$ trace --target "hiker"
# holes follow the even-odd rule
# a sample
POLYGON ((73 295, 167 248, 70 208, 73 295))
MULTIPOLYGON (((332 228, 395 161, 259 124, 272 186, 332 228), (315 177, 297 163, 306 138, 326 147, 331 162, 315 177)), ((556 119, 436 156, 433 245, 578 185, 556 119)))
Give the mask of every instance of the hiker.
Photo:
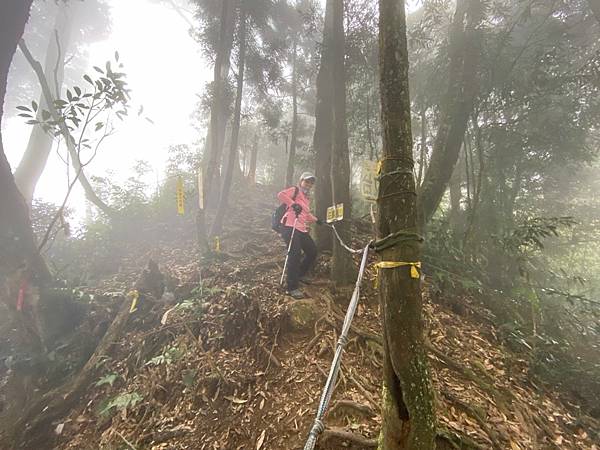
POLYGON ((289 245, 295 222, 295 230, 288 257, 287 274, 287 291, 289 295, 296 299, 304 298, 304 294, 299 288, 299 282, 308 283, 305 277, 315 261, 317 256, 317 248, 308 231, 308 224, 313 223, 322 224, 322 221, 311 213, 309 204, 310 192, 315 182, 315 177, 312 173, 304 172, 300 178, 298 186, 292 186, 278 193, 278 198, 281 203, 285 204, 287 208, 281 220, 281 234, 287 245, 289 245), (301 257, 304 252, 304 258, 301 257))

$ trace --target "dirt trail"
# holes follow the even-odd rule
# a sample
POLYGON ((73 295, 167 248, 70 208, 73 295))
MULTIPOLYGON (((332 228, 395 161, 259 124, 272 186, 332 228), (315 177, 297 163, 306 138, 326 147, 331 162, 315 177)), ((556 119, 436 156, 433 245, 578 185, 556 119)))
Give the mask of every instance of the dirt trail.
MULTIPOLYGON (((63 422, 62 432, 54 444, 57 449, 301 449, 314 417, 350 293, 333 291, 327 280, 328 255, 321 255, 315 271, 316 283, 305 289, 310 298, 297 302, 284 295, 278 284, 285 249, 282 241, 268 227, 271 202, 264 201, 250 209, 257 213, 226 229, 221 239, 222 251, 218 259, 198 270, 191 242, 153 252, 163 271, 178 280, 173 298, 142 302, 128 323, 128 330, 100 369, 106 383, 89 387, 86 396, 63 422)), ((593 423, 577 417, 577 408, 528 379, 527 362, 505 349, 496 329, 484 318, 489 314, 470 299, 461 299, 461 315, 456 314, 451 306, 433 302, 425 291, 425 307, 428 335, 441 430, 462 448, 535 449, 593 449, 599 437, 593 423)), ((379 414, 381 355, 377 296, 373 286, 374 271, 370 265, 361 294, 361 302, 344 358, 332 408, 326 419, 327 430, 319 448, 372 448, 382 419, 379 414)), ((271 193, 263 190, 253 194, 255 198, 268 199, 271 193)), ((131 280, 131 275, 123 272, 121 280, 131 280)), ((117 276, 106 285, 118 283, 117 276)))

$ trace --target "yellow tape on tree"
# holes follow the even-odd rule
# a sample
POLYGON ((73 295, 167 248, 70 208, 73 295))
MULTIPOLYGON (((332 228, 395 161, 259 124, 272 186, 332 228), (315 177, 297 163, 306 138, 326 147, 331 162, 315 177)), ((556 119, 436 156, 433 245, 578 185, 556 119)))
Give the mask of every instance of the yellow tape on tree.
POLYGON ((420 275, 421 262, 402 262, 386 261, 382 261, 375 264, 376 269, 387 269, 401 267, 406 266, 410 266, 410 274, 411 278, 419 279, 420 275))

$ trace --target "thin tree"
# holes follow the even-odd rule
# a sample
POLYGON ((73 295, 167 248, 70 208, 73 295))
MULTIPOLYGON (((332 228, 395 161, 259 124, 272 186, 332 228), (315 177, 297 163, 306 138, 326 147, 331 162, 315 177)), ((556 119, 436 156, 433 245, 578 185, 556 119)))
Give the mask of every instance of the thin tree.
POLYGON ((289 150, 285 184, 287 186, 292 185, 294 172, 297 141, 298 123, 298 110, 297 105, 298 101, 297 72, 297 42, 294 38, 292 53, 292 120, 291 137, 289 150))
POLYGON ((211 229, 211 235, 216 236, 221 232, 223 222, 228 206, 229 195, 233 179, 234 166, 239 165, 238 148, 238 144, 241 116, 241 107, 243 94, 247 31, 247 10, 245 4, 240 7, 239 22, 239 44, 237 84, 232 131, 228 161, 220 195, 216 216, 211 229))
MULTIPOLYGON (((332 54, 333 67, 332 71, 333 81, 333 140, 331 164, 332 204, 344 204, 344 220, 336 224, 337 231, 345 242, 350 242, 351 235, 350 230, 351 206, 350 191, 350 168, 346 114, 346 80, 345 57, 344 12, 344 0, 331 0, 333 21, 332 54)), ((352 282, 353 274, 353 263, 351 255, 335 238, 333 244, 333 255, 331 269, 331 277, 334 282, 342 284, 348 284, 352 282)))
MULTIPOLYGON (((73 11, 76 6, 76 2, 59 2, 54 26, 48 40, 43 72, 48 82, 53 99, 60 99, 64 72, 65 56, 71 33, 73 11)), ((34 125, 32 129, 28 143, 20 162, 15 171, 14 176, 19 189, 30 207, 36 186, 42 174, 52 147, 53 139, 49 134, 45 132, 41 125, 34 125)), ((48 106, 43 92, 40 96, 37 120, 42 121, 42 110, 47 110, 48 106)))
POLYGON ((404 0, 379 0, 380 12, 379 20, 381 120, 383 135, 383 151, 379 193, 377 226, 378 240, 376 246, 382 262, 399 262, 395 268, 379 268, 380 298, 382 313, 384 344, 384 386, 382 412, 383 417, 379 450, 412 449, 433 449, 436 431, 433 393, 423 338, 422 302, 417 263, 421 260, 421 239, 418 232, 418 217, 417 197, 413 171, 411 116, 408 80, 408 57, 404 0))
POLYGON ((482 0, 458 0, 449 38, 449 61, 447 90, 441 105, 438 128, 432 151, 432 155, 421 188, 421 200, 425 224, 429 221, 435 212, 447 187, 457 161, 467 126, 468 119, 473 109, 479 89, 477 77, 481 54, 481 32, 479 28, 483 12, 482 0))

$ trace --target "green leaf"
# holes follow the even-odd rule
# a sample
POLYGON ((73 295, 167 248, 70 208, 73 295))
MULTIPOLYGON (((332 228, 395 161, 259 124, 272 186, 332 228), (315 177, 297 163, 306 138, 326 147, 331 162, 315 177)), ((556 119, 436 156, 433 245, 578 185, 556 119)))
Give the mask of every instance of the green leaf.
POLYGON ((96 66, 94 66, 93 69, 102 74, 104 74, 104 72, 100 67, 96 66))
POLYGON ((46 121, 50 119, 51 118, 51 114, 46 110, 42 110, 41 112, 42 120, 46 121))
POLYGON ((83 76, 84 80, 89 83, 93 85, 93 82, 90 76, 86 74, 86 75, 83 76))
POLYGON ((38 104, 34 101, 32 101, 32 105, 33 111, 36 111, 37 113, 38 108, 38 104))
POLYGON ((118 63, 119 59, 119 55, 118 51, 115 51, 115 59, 118 63))
POLYGON ((81 90, 79 87, 76 86, 73 88, 77 96, 81 96, 82 91, 81 90))
POLYGON ((33 116, 31 114, 21 113, 17 115, 20 117, 29 118, 33 118, 33 116))
POLYGON ((112 387, 114 383, 119 376, 117 373, 109 373, 103 377, 98 380, 94 386, 99 387, 106 384, 110 385, 112 387))
POLYGON ((21 111, 31 112, 29 111, 31 111, 30 108, 29 108, 25 106, 18 106, 15 108, 21 111))

